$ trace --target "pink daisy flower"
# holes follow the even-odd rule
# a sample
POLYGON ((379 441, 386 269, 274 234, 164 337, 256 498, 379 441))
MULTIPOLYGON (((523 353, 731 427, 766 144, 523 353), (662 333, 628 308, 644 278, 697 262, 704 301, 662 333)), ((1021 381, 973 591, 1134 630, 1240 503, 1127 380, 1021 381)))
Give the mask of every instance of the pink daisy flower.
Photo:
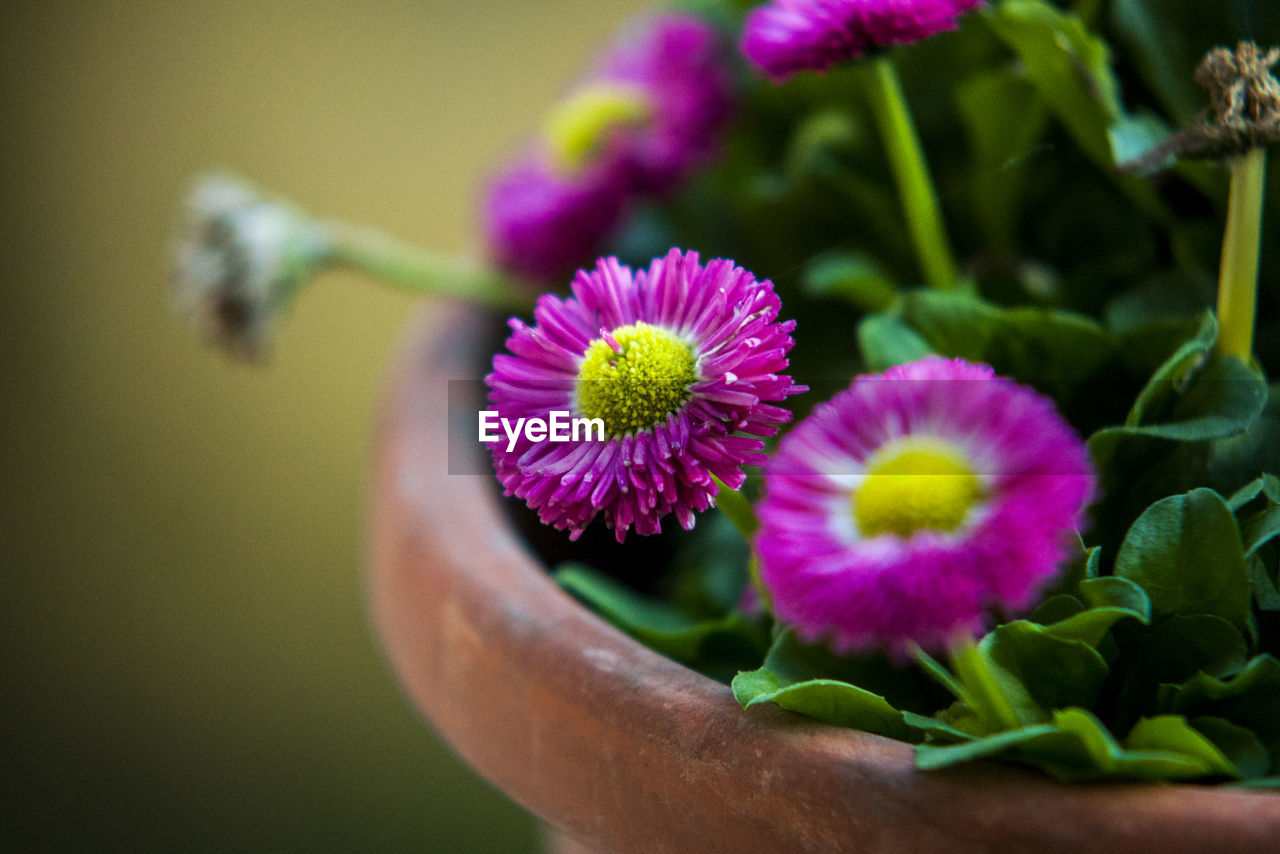
POLYGON ((484 218, 487 240, 494 263, 504 270, 535 281, 553 281, 595 254, 603 240, 615 229, 622 217, 627 200, 626 185, 615 172, 597 167, 575 176, 563 175, 542 157, 532 156, 515 163, 491 182, 485 204, 484 218))
POLYGON ((747 17, 741 44, 742 50, 749 60, 772 78, 780 81, 799 71, 810 70, 823 71, 837 63, 857 57, 870 50, 919 41, 940 32, 955 29, 959 16, 981 4, 983 0, 775 0, 754 10, 747 17))
POLYGON ((568 442, 532 441, 522 433, 514 443, 499 441, 491 445, 497 474, 507 494, 519 496, 547 523, 576 537, 599 514, 622 542, 632 525, 640 535, 660 532, 660 518, 672 513, 685 529, 694 526, 694 513, 712 507, 717 490, 712 474, 734 490, 744 483, 743 465, 764 463, 762 437, 773 436, 792 413, 772 404, 805 389, 781 373, 787 368, 794 321, 778 322, 780 302, 771 285, 725 259, 700 265, 697 253, 674 250, 635 273, 614 258, 601 259, 594 270, 578 272, 569 299, 546 294, 537 301, 534 327, 512 318, 506 354, 498 354, 487 380, 492 408, 513 424, 517 418, 549 419, 554 411, 602 422, 603 434, 568 442))
POLYGON ((714 152, 731 111, 732 79, 722 39, 711 25, 695 16, 671 14, 656 17, 628 30, 607 53, 597 70, 576 86, 549 116, 544 131, 527 153, 491 180, 484 205, 484 227, 492 256, 503 269, 540 281, 552 281, 590 259, 619 222, 630 199, 638 195, 660 195, 671 191, 714 152))
POLYGON ((944 647, 960 633, 978 634, 987 610, 1015 611, 1025 608, 1067 557, 1072 532, 1080 528, 1095 485, 1086 448, 1057 412, 1051 400, 981 365, 931 357, 875 375, 863 375, 785 436, 766 468, 757 541, 763 581, 772 595, 776 615, 809 640, 826 639, 841 653, 876 646, 904 656, 913 642, 931 650, 944 647))
POLYGON ((616 85, 635 87, 650 104, 650 121, 623 128, 615 154, 628 171, 632 187, 637 192, 662 195, 677 186, 692 170, 714 156, 724 127, 732 113, 734 86, 727 55, 727 46, 719 33, 706 21, 690 15, 667 14, 627 34, 605 60, 598 78, 616 85))

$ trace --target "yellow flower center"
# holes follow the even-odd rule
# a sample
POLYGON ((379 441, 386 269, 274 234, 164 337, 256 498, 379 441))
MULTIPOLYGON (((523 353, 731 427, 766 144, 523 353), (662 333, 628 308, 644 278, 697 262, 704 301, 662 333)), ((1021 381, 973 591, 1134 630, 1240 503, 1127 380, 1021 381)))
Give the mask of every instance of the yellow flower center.
POLYGON ((580 169, 597 149, 611 129, 622 126, 637 126, 650 117, 650 103, 641 90, 620 84, 602 83, 583 90, 561 102, 549 115, 544 126, 544 135, 561 168, 570 174, 580 169))
POLYGON ((870 458, 866 477, 852 496, 853 514, 860 532, 868 537, 889 533, 905 539, 921 529, 952 531, 964 523, 973 507, 983 496, 982 485, 957 448, 942 441, 917 438, 908 438, 888 443, 870 458))
POLYGON ((619 436, 652 428, 663 421, 689 399, 689 387, 699 380, 693 348, 684 340, 667 330, 642 322, 617 328, 590 343, 579 370, 577 381, 577 402, 580 413, 586 418, 602 418, 608 436, 619 436))

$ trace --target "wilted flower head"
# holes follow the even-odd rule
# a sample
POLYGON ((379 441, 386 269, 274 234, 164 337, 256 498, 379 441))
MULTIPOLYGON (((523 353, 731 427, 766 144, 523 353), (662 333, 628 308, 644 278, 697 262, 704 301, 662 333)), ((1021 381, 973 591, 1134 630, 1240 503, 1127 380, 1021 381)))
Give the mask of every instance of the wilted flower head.
POLYGON ((510 448, 504 440, 491 446, 497 474, 507 493, 522 498, 547 523, 576 537, 600 513, 621 543, 633 524, 639 534, 659 533, 661 518, 671 513, 686 529, 694 525, 694 512, 712 507, 717 490, 712 474, 734 490, 746 479, 740 467, 764 462, 762 437, 774 435, 791 412, 771 404, 803 390, 784 374, 794 321, 778 322, 780 303, 771 284, 723 259, 700 265, 697 253, 675 250, 635 273, 611 257, 577 274, 569 299, 546 294, 537 301, 534 327, 512 318, 507 353, 495 356, 492 374, 486 377, 492 406, 503 419, 548 418, 553 410, 603 422, 605 436, 569 442, 533 441, 522 433, 510 448))
POLYGON ((196 182, 187 198, 175 253, 173 284, 176 308, 188 317, 204 337, 238 358, 258 359, 266 347, 274 314, 292 296, 298 285, 314 272, 322 250, 304 215, 281 202, 264 198, 248 184, 226 175, 207 175, 196 182))
POLYGON ((810 70, 823 71, 840 62, 855 58, 870 50, 919 41, 940 32, 956 28, 958 16, 981 4, 982 0, 775 0, 750 12, 742 39, 742 50, 753 63, 775 80, 782 80, 799 71, 810 70))
POLYGON ((527 277, 549 282, 589 260, 621 219, 629 198, 669 192, 714 151, 731 106, 731 77, 721 40, 711 24, 691 15, 669 14, 647 20, 626 31, 603 58, 598 68, 573 88, 551 114, 532 148, 490 182, 484 209, 485 230, 494 260, 503 268, 527 277))
POLYGON ((1095 485, 1085 447, 1057 413, 1051 400, 1006 378, 997 377, 988 366, 932 357, 875 375, 864 375, 785 436, 766 469, 757 545, 763 581, 771 593, 777 616, 810 640, 826 638, 841 652, 878 645, 901 655, 914 643, 936 650, 961 633, 978 633, 986 611, 1023 609, 1063 562, 1095 485))

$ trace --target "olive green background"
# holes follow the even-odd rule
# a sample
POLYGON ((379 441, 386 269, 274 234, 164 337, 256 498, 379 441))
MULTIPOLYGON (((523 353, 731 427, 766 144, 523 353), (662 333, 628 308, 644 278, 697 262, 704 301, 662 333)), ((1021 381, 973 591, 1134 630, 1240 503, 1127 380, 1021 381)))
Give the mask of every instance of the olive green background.
POLYGON ((369 221, 410 240, 455 253, 478 250, 477 191, 483 176, 517 148, 555 96, 640 0, 293 2, 59 2, 0 5, 0 203, 3 258, 0 311, 0 569, 3 573, 3 784, 0 847, 6 850, 252 850, 521 851, 540 846, 537 824, 453 758, 400 694, 369 626, 362 583, 369 436, 387 358, 418 300, 357 276, 333 274, 317 280, 283 324, 269 365, 252 370, 204 349, 169 310, 167 255, 178 203, 191 173, 213 165, 227 166, 320 214, 369 221))

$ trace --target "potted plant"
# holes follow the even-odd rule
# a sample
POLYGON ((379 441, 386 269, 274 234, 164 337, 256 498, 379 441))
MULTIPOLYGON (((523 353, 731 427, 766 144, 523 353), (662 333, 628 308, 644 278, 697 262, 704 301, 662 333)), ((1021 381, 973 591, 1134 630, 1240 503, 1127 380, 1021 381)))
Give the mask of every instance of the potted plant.
POLYGON ((1265 147, 1280 138, 1279 52, 1249 42, 1213 47, 1234 33, 1226 8, 1047 2, 780 0, 770 4, 708 3, 651 19, 611 48, 555 110, 525 153, 486 188, 487 266, 441 257, 359 226, 320 220, 223 177, 198 185, 180 252, 180 291, 208 332, 244 356, 262 350, 273 315, 313 273, 336 263, 515 314, 500 345, 495 315, 472 309, 422 319, 397 363, 378 433, 370 539, 371 609, 396 671, 419 707, 479 772, 569 836, 605 850, 906 850, 1076 847, 1263 850, 1279 833, 1280 705, 1280 453, 1273 295, 1257 289, 1280 261, 1267 254, 1265 147), (1208 93, 1199 113, 1191 78, 1208 93))

